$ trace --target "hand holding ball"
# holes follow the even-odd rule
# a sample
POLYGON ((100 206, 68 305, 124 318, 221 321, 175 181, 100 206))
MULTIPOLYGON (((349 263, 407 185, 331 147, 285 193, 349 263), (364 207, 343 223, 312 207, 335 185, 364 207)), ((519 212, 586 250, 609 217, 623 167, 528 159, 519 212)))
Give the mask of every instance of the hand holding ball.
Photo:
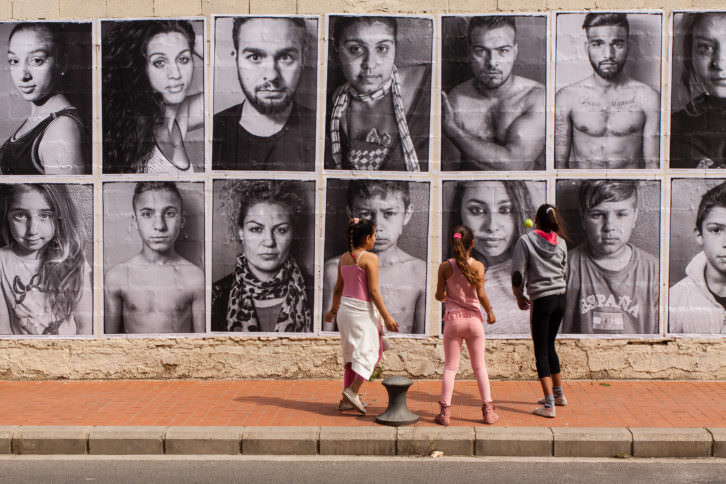
POLYGON ((529 229, 533 227, 534 225, 534 224, 532 220, 533 219, 527 218, 524 222, 525 227, 529 229))

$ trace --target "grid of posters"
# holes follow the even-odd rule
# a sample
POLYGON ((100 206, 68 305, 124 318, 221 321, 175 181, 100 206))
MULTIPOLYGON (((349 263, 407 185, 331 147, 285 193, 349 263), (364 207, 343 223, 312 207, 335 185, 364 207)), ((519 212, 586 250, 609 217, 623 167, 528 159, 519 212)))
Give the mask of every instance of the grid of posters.
POLYGON ((676 11, 668 18, 660 11, 571 11, 525 14, 415 15, 237 16, 20 22, 0 22, 0 49, 8 55, 0 73, 0 174, 0 337, 21 338, 216 335, 238 334, 294 337, 337 333, 337 324, 322 320, 330 305, 339 257, 347 250, 345 226, 350 217, 368 218, 376 224, 382 296, 405 338, 440 334, 432 291, 438 261, 449 258, 451 229, 465 224, 475 233, 474 257, 486 265, 486 290, 498 319, 486 335, 499 338, 528 337, 530 316, 516 307, 510 285, 512 247, 539 205, 547 201, 557 204, 568 232, 568 303, 562 334, 588 338, 726 335, 726 55, 726 11, 676 11))

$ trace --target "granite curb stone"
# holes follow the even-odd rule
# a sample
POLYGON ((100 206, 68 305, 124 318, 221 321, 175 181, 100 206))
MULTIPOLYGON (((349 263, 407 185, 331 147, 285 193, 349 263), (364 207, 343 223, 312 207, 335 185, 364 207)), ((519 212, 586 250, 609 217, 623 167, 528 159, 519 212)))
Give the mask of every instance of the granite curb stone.
POLYGON ((313 455, 318 454, 318 446, 320 431, 320 427, 246 427, 242 442, 242 454, 269 455, 313 455))
POLYGON ((164 453, 164 440, 167 426, 100 426, 91 428, 88 440, 88 453, 94 455, 151 455, 164 453))
POLYGON ((475 455, 480 456, 552 456, 553 436, 551 428, 535 427, 516 427, 476 426, 475 431, 476 436, 475 449, 475 455))
POLYGON ((700 428, 631 428, 633 439, 633 457, 706 457, 712 455, 713 437, 706 429, 700 428))
POLYGON ((18 427, 13 436, 12 446, 14 454, 87 454, 88 437, 92 427, 88 426, 26 426, 18 427))
POLYGON ((429 455, 435 451, 439 451, 446 455, 455 455, 470 456, 474 455, 475 432, 473 427, 412 427, 398 427, 397 450, 397 455, 429 455))
POLYGON ((553 427, 552 431, 553 437, 553 456, 558 457, 622 457, 632 455, 632 444, 633 438, 631 432, 626 428, 569 428, 553 427))
POLYGON ((396 455, 397 429, 392 427, 321 427, 319 441, 319 454, 324 455, 396 455))
POLYGON ((174 454, 236 455, 242 453, 242 439, 245 431, 245 427, 233 427, 215 426, 205 427, 201 426, 181 427, 168 427, 165 438, 165 454, 174 454))
POLYGON ((711 433, 713 440, 713 456, 716 457, 726 458, 726 428, 708 428, 707 430, 711 433))
POLYGON ((13 436, 19 427, 17 426, 0 426, 0 454, 12 454, 13 452, 12 444, 13 436))

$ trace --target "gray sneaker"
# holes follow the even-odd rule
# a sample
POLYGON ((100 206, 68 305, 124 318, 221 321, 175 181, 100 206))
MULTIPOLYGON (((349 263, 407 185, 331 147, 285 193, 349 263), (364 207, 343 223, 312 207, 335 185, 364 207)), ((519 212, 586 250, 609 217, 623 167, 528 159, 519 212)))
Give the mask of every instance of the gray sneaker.
POLYGON ((533 414, 544 417, 549 418, 555 418, 556 416, 556 412, 555 407, 537 407, 533 412, 533 414))
MULTIPOLYGON (((556 406, 566 406, 568 402, 566 398, 563 394, 561 397, 555 397, 554 400, 556 406)), ((542 398, 537 401, 538 404, 544 405, 545 403, 545 398, 542 398)))

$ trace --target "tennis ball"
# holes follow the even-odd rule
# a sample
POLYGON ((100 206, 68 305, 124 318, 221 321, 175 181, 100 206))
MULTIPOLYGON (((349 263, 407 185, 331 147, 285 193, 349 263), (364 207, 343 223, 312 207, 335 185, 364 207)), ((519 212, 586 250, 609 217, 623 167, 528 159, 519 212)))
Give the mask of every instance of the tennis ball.
POLYGON ((533 223, 532 219, 528 218, 524 221, 524 224, 526 228, 532 228, 534 224, 533 223))

